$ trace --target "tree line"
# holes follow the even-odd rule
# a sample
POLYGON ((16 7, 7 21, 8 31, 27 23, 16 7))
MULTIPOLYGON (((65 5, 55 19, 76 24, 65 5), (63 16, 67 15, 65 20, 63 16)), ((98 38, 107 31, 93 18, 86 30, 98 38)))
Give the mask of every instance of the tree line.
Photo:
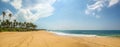
POLYGON ((2 12, 2 21, 0 18, 0 31, 26 31, 35 30, 37 26, 31 22, 19 22, 15 19, 16 20, 11 21, 11 17, 14 16, 10 13, 7 15, 6 14, 6 12, 2 12), (6 16, 8 16, 8 19, 5 19, 5 15, 6 16))

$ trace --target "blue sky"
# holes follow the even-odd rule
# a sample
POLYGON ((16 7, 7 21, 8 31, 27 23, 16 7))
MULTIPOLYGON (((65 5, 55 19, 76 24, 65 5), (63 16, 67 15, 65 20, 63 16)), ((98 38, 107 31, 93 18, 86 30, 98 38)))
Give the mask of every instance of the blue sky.
MULTIPOLYGON (((37 25, 39 26, 37 28, 41 29, 42 28, 46 29, 63 30, 120 30, 120 20, 119 22, 120 18, 120 0, 85 0, 87 1, 83 0, 0 0, 0 13, 2 13, 2 11, 6 11, 8 13, 12 13, 14 15, 12 19, 16 19, 21 22, 27 21, 28 22, 32 22, 37 25)), ((2 17, 1 18, 2 20, 2 17)))

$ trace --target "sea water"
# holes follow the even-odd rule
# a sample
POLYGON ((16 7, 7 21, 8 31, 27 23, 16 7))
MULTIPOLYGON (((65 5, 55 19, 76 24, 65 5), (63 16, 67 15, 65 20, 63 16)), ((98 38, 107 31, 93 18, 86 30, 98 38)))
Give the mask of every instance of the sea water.
POLYGON ((120 30, 51 30, 50 32, 54 33, 58 35, 63 35, 76 36, 113 36, 120 37, 120 30))

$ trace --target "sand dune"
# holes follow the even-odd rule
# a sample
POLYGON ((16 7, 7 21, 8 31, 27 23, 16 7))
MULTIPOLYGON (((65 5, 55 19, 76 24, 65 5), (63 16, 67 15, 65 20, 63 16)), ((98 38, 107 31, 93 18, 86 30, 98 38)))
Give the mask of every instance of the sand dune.
POLYGON ((48 32, 42 31, 35 31, 33 32, 1 32, 0 35, 0 47, 120 47, 119 43, 120 45, 120 38, 110 37, 77 37, 63 36, 56 35, 48 32))

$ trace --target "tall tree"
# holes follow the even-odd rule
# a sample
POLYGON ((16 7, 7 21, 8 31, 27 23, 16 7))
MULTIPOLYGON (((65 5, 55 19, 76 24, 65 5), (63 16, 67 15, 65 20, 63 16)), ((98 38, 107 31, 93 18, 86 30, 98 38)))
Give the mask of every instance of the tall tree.
POLYGON ((3 21, 4 23, 4 18, 6 14, 3 10, 2 14, 3 16, 3 21))
POLYGON ((2 20, 3 20, 1 23, 1 27, 4 27, 5 25, 5 23, 4 18, 6 14, 3 10, 2 14, 3 18, 2 20))
POLYGON ((9 15, 8 14, 10 22, 9 26, 11 29, 12 24, 11 20, 12 14, 10 12, 9 15))
POLYGON ((26 29, 27 22, 22 23, 24 24, 24 28, 26 29))
POLYGON ((22 24, 23 23, 19 22, 18 23, 19 28, 22 28, 22 24))
POLYGON ((17 27, 16 26, 16 20, 14 20, 13 24, 13 28, 17 27))
POLYGON ((5 25, 8 29, 10 27, 9 24, 10 26, 10 21, 7 19, 5 22, 6 25, 5 25))
POLYGON ((1 27, 1 18, 0 20, 0 29, 1 27))
POLYGON ((9 20, 11 20, 12 14, 10 12, 9 16, 9 20))
POLYGON ((34 30, 37 26, 36 25, 32 25, 32 26, 34 30))

